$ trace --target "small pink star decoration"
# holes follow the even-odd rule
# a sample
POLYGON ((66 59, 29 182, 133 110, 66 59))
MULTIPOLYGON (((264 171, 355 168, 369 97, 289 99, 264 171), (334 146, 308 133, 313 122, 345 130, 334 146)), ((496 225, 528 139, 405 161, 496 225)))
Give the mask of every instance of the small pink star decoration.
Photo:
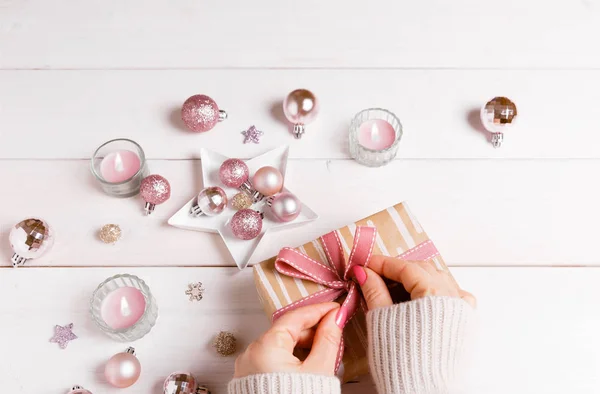
POLYGON ((264 133, 256 128, 253 124, 246 131, 242 131, 242 133, 245 137, 243 143, 246 144, 251 142, 256 144, 260 143, 260 138, 264 133))
POLYGON ((79 338, 72 332, 73 326, 73 322, 65 326, 55 325, 55 332, 54 336, 49 341, 53 343, 58 343, 61 349, 65 349, 70 341, 79 338))
POLYGON ((188 290, 186 290, 185 294, 189 296, 189 301, 195 301, 193 300, 199 301, 203 299, 203 294, 205 290, 202 283, 200 282, 196 282, 198 283, 190 283, 188 286, 188 290))

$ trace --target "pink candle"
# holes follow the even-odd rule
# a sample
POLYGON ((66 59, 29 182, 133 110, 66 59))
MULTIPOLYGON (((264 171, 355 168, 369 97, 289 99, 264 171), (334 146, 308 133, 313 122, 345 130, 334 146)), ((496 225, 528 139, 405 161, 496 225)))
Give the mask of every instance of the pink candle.
POLYGON ((140 168, 141 164, 139 156, 134 152, 127 150, 122 150, 110 153, 102 160, 100 166, 100 172, 105 181, 113 183, 118 183, 123 182, 133 177, 137 173, 140 168))
POLYGON ((360 125, 358 135, 358 141, 364 148, 375 150, 382 150, 390 147, 394 142, 396 137, 396 133, 392 125, 386 121, 381 119, 375 119, 373 120, 368 120, 360 125))
POLYGON ((134 325, 144 314, 146 306, 146 302, 144 296, 140 290, 132 287, 121 287, 107 294, 102 302, 101 309, 101 317, 109 327, 116 330, 125 329, 134 325))

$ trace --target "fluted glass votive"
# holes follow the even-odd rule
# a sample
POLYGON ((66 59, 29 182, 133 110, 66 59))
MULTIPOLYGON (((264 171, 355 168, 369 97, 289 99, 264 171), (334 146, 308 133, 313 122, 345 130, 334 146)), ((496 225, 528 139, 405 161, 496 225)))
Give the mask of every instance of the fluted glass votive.
POLYGON ((100 183, 103 190, 109 195, 119 197, 129 197, 139 193, 141 180, 148 175, 148 171, 144 152, 140 145, 134 141, 127 139, 115 139, 102 144, 95 152, 91 161, 91 169, 94 176, 100 183))
POLYGON ((397 117, 391 112, 387 110, 379 108, 371 108, 360 111, 352 120, 349 131, 349 148, 351 157, 360 163, 367 166, 374 167, 378 167, 386 164, 395 158, 403 132, 401 123, 397 117))
POLYGON ((137 340, 148 334, 157 321, 158 315, 158 306, 145 282, 137 276, 126 274, 121 274, 109 278, 100 284, 92 295, 90 307, 93 320, 102 331, 110 337, 118 341, 129 342, 137 340))

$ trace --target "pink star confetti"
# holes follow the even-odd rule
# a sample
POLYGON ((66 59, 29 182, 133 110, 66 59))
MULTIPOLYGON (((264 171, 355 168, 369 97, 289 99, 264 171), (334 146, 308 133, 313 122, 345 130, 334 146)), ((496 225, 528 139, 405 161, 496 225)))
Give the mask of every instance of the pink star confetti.
POLYGON ((55 325, 55 332, 54 336, 49 341, 53 343, 58 343, 61 349, 65 349, 70 341, 78 338, 72 331, 73 327, 73 323, 63 326, 55 325))
POLYGON ((260 142, 259 138, 264 134, 263 132, 259 130, 253 125, 248 130, 244 131, 242 131, 242 133, 245 137, 244 141, 243 142, 244 144, 252 142, 253 143, 257 144, 260 142))

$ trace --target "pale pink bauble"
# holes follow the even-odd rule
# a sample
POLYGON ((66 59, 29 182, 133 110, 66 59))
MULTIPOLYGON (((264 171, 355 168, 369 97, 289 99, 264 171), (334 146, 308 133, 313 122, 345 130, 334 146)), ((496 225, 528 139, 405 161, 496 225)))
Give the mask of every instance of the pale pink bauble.
POLYGON ((238 238, 244 240, 248 240, 256 238, 262 232, 262 221, 263 223, 262 215, 258 212, 251 209, 242 209, 234 214, 231 220, 230 224, 233 234, 238 238))
POLYGON ((169 182, 163 177, 159 175, 154 174, 147 177, 142 180, 140 187, 140 194, 143 199, 148 203, 156 205, 161 204, 170 199, 171 189, 169 182))
POLYGON ((233 158, 224 161, 220 167, 219 171, 219 175, 221 182, 225 185, 229 187, 238 188, 245 182, 246 182, 249 176, 249 170, 246 164, 242 160, 233 158))
POLYGON ((315 119, 319 112, 319 102, 316 97, 311 91, 304 89, 297 89, 288 94, 283 103, 283 108, 285 116, 291 123, 298 124, 306 124, 311 123, 315 119))
POLYGON ((255 190, 265 196, 270 196, 274 195, 280 191, 283 187, 283 176, 277 168, 269 166, 266 166, 259 169, 254 175, 252 179, 252 184, 255 190))
POLYGON ((300 213, 302 208, 302 204, 297 197, 292 194, 293 193, 286 192, 275 195, 270 202, 271 211, 277 220, 284 222, 288 222, 292 221, 298 217, 300 213))
POLYGON ((108 382, 112 385, 119 388, 124 388, 129 387, 136 383, 140 376, 141 372, 141 364, 135 355, 124 352, 123 353, 119 353, 110 358, 105 367, 105 376, 108 382))
POLYGON ((219 107, 213 99, 205 95, 195 95, 188 98, 184 103, 181 110, 181 116, 184 123, 191 131, 198 132, 205 132, 211 130, 219 121, 219 107))

